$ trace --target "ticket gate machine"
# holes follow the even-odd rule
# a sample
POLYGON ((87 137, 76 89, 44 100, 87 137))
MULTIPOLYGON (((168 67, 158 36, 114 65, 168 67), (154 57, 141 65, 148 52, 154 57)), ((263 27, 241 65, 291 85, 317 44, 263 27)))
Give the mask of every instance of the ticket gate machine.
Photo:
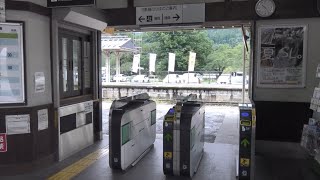
POLYGON ((147 154, 152 147, 156 137, 156 104, 154 101, 150 100, 148 94, 140 94, 135 96, 123 98, 119 100, 116 100, 112 103, 109 116, 109 128, 110 132, 109 141, 109 166, 114 169, 118 169, 125 170, 131 166, 134 166, 143 156, 147 154))
POLYGON ((255 105, 252 103, 249 104, 239 104, 240 115, 239 132, 239 152, 238 165, 237 163, 238 169, 238 179, 241 180, 254 180, 255 157, 255 140, 256 122, 255 105))
POLYGON ((200 163, 201 159, 203 155, 204 147, 205 114, 205 106, 203 102, 192 101, 192 99, 196 98, 196 95, 190 95, 179 102, 172 108, 168 112, 165 116, 163 127, 163 170, 165 175, 185 176, 192 177, 196 172, 200 163))

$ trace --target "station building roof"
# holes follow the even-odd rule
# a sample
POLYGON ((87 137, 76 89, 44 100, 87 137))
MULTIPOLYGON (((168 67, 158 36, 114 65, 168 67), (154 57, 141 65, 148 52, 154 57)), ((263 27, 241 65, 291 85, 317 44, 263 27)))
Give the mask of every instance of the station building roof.
POLYGON ((138 52, 139 47, 136 47, 132 39, 126 36, 102 36, 102 49, 107 51, 122 52, 138 52))

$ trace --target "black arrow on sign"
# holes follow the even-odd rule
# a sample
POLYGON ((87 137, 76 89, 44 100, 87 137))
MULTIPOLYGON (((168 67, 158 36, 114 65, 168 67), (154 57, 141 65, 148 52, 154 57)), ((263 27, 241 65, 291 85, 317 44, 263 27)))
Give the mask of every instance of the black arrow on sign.
POLYGON ((177 22, 180 18, 180 17, 177 13, 176 16, 172 17, 175 19, 176 19, 177 22))
POLYGON ((141 22, 144 20, 145 20, 145 17, 144 19, 141 15, 138 20, 141 22))

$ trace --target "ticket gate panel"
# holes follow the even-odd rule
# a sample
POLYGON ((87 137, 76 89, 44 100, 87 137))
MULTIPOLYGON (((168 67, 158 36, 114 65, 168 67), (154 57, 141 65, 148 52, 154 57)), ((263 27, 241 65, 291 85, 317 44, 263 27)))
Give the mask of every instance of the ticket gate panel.
POLYGON ((178 104, 173 108, 170 109, 165 117, 164 124, 164 135, 163 144, 164 142, 163 150, 164 154, 163 159, 163 170, 166 175, 187 176, 192 177, 196 171, 200 162, 203 152, 204 143, 203 140, 204 130, 205 108, 203 103, 199 102, 192 102, 186 101, 186 102, 178 104), (172 141, 169 140, 172 134, 172 141))
POLYGON ((128 98, 114 101, 111 107, 109 124, 110 130, 110 134, 109 139, 110 143, 109 164, 111 168, 125 170, 138 161, 148 151, 155 141, 156 135, 156 118, 155 114, 156 110, 156 105, 154 101, 149 100, 149 98, 139 99, 132 97, 128 98))

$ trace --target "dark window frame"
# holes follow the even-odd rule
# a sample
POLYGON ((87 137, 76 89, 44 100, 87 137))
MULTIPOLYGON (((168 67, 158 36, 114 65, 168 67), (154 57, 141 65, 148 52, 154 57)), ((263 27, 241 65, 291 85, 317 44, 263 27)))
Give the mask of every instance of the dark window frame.
POLYGON ((94 74, 93 67, 92 45, 93 47, 92 35, 84 34, 65 29, 59 28, 59 40, 58 38, 59 44, 59 73, 60 99, 65 100, 69 98, 72 99, 83 96, 89 96, 87 95, 93 96, 93 78, 94 74), (75 84, 74 73, 73 44, 74 40, 78 40, 80 43, 79 51, 80 49, 80 55, 78 61, 78 76, 78 90, 73 89, 75 84), (63 50, 62 39, 64 38, 68 39, 67 40, 67 91, 64 91, 63 84, 63 61, 62 56, 63 50), (86 70, 89 71, 89 78, 90 83, 89 87, 85 87, 85 79, 86 81, 84 64, 89 65, 86 70))

